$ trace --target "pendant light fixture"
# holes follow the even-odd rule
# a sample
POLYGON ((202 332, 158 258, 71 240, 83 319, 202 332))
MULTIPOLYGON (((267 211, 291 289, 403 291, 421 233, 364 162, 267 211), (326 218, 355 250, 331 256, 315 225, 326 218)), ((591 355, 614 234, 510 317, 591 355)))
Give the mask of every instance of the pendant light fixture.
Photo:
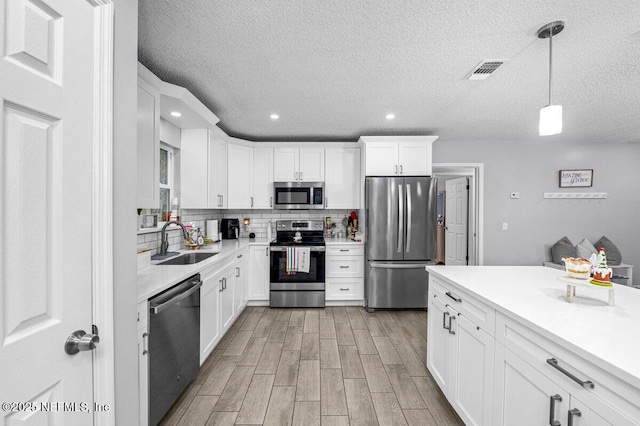
POLYGON ((538 38, 549 38, 549 101, 548 105, 540 109, 539 131, 539 135, 544 136, 558 134, 562 132, 562 105, 553 105, 552 100, 552 40, 554 36, 561 32, 564 28, 564 21, 554 21, 542 27, 538 30, 538 38))

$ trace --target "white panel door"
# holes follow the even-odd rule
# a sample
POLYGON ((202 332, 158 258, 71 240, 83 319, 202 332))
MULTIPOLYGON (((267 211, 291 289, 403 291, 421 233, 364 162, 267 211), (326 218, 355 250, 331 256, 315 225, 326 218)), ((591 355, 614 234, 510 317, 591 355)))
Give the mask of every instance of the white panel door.
POLYGON ((400 142, 398 145, 398 154, 399 174, 405 176, 430 176, 432 173, 432 142, 400 142))
POLYGON ((227 142, 211 138, 211 131, 209 131, 210 137, 210 149, 213 154, 213 162, 209 165, 214 167, 212 173, 213 178, 209 183, 215 190, 213 193, 220 198, 220 202, 218 206, 221 208, 227 208, 228 204, 227 189, 227 142))
POLYGON ((324 181, 324 148, 299 148, 299 180, 306 182, 320 182, 324 181))
POLYGON ((0 401, 33 404, 4 408, 0 413, 0 423, 4 425, 93 425, 93 356, 101 356, 100 345, 93 353, 85 351, 68 356, 64 349, 65 341, 73 331, 82 330, 92 333, 92 201, 94 121, 94 43, 95 10, 87 1, 45 0, 31 1, 5 0, 0 9, 0 109, 0 285, 0 401), (76 403, 75 410, 42 411, 40 403, 76 403))
POLYGON ((219 199, 214 192, 212 195, 209 191, 215 190, 209 186, 209 146, 206 129, 185 129, 181 131, 180 169, 181 177, 180 208, 208 208, 217 207, 219 199))
POLYGON ((273 148, 254 148, 253 167, 253 185, 254 209, 273 209, 273 204, 274 187, 273 184, 274 180, 273 175, 273 148))
POLYGON ((274 148, 274 182, 282 182, 295 181, 299 180, 299 150, 296 148, 274 148))
POLYGON ((230 327, 233 321, 235 310, 234 287, 234 281, 236 273, 236 269, 234 267, 230 267, 223 272, 219 277, 221 288, 220 306, 222 333, 224 334, 230 327))
POLYGON ((467 246, 468 224, 468 177, 462 177, 446 181, 446 197, 445 220, 446 226, 445 230, 446 234, 445 247, 445 265, 467 265, 468 248, 467 246))
POLYGON ((396 142, 369 142, 365 144, 365 176, 393 176, 399 174, 398 159, 398 148, 396 142))
POLYGON ((252 185, 253 181, 253 148, 241 145, 229 144, 227 149, 228 159, 227 163, 228 167, 227 179, 228 197, 227 208, 231 209, 236 208, 248 209, 253 207, 252 185))
POLYGON ((428 344, 427 351, 427 366, 438 386, 446 393, 449 385, 449 372, 450 364, 453 360, 450 359, 450 333, 448 329, 450 317, 453 311, 449 309, 439 298, 430 295, 430 303, 428 309, 428 333, 427 340, 428 344))
POLYGON ((200 365, 202 365, 208 356, 211 354, 221 335, 220 324, 220 312, 219 308, 220 300, 220 285, 218 276, 211 276, 203 281, 201 292, 201 310, 200 351, 200 365))
POLYGON ((269 246, 250 246, 250 300, 269 300, 269 246))
POLYGON ((360 174, 361 163, 360 158, 360 148, 325 148, 325 208, 336 209, 356 209, 360 208, 360 188, 362 185, 360 174))
POLYGON ((139 77, 138 79, 137 116, 137 208, 147 208, 154 209, 159 208, 159 151, 160 143, 159 132, 160 110, 160 93, 153 86, 139 77))

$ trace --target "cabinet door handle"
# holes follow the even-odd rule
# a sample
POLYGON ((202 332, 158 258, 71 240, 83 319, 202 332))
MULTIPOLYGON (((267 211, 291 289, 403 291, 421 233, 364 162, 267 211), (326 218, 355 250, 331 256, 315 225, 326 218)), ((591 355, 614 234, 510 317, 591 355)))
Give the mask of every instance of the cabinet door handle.
POLYGON ((266 250, 266 256, 269 257, 269 247, 267 247, 266 250))
POLYGON ((329 207, 328 206, 328 197, 325 197, 325 208, 329 207))
POLYGON ((224 195, 221 195, 221 206, 224 206, 224 195))
POLYGON ((254 203, 254 197, 250 197, 251 201, 251 206, 253 209, 254 203))
POLYGON ((298 172, 294 172, 294 180, 296 180, 297 182, 298 178, 298 172))
POLYGON ((581 417, 581 412, 579 409, 575 408, 574 409, 568 410, 568 416, 567 425, 569 426, 573 426, 573 421, 574 417, 581 417))
POLYGON ((219 281, 219 292, 222 292, 224 289, 223 285, 223 281, 221 278, 219 281))
POLYGON ((403 172, 403 167, 404 166, 400 165, 400 173, 402 176, 403 172))
POLYGON ((143 342, 143 348, 142 355, 145 355, 149 353, 148 348, 148 339, 149 333, 146 333, 146 332, 142 334, 143 342))
POLYGON ((549 421, 549 425, 552 426, 561 426, 561 423, 557 420, 555 420, 555 405, 556 401, 562 401, 562 397, 558 394, 557 394, 550 396, 550 404, 549 421))
POLYGON ((447 317, 451 315, 450 314, 449 312, 444 312, 443 315, 443 323, 442 325, 443 329, 448 329, 447 325, 446 324, 447 321, 446 320, 447 317))
POLYGON ((238 267, 236 267, 236 272, 237 270, 236 277, 240 277, 240 268, 238 267))
POLYGON ((243 254, 239 254, 238 256, 237 254, 237 258, 242 258, 243 256, 243 254))
POLYGON ((394 174, 398 174, 398 166, 397 165, 393 166, 395 167, 395 171, 394 174))
POLYGON ((222 279, 223 285, 223 290, 226 290, 226 278, 224 278, 222 279))
POLYGON ((343 269, 347 269, 351 266, 347 265, 340 265, 340 268, 343 269))
POLYGON ((452 299, 457 302, 460 303, 462 302, 462 299, 454 295, 453 296, 451 292, 446 292, 445 294, 452 299))
POLYGON ((270 207, 273 207, 273 197, 270 197, 270 207))
POLYGON ((452 321, 456 319, 457 318, 453 315, 452 314, 449 318, 449 323, 448 327, 449 333, 454 335, 456 334, 455 331, 452 326, 452 321))
POLYGON ((340 249, 340 252, 348 252, 351 250, 347 249, 340 249))
POLYGON ((546 362, 571 379, 580 385, 585 388, 593 389, 595 386, 593 382, 589 381, 583 381, 559 365, 557 360, 555 358, 551 358, 546 360, 546 362))
POLYGON ((349 288, 340 288, 340 291, 349 291, 349 288))
POLYGON ((303 173, 301 170, 300 175, 300 179, 302 182, 303 178, 303 173))

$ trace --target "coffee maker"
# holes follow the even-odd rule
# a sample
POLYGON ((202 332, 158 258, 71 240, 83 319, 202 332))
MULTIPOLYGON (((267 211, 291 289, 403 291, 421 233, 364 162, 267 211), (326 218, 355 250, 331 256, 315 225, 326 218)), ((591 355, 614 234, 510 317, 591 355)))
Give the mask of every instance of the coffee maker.
POLYGON ((239 239, 239 219, 221 219, 221 227, 222 239, 239 239))

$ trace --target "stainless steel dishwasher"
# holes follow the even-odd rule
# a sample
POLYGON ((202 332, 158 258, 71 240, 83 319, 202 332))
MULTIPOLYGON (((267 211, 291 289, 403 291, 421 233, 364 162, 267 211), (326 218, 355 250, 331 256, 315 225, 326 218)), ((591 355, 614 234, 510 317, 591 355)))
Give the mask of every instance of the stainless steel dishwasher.
POLYGON ((199 273, 172 287, 149 300, 150 315, 149 320, 149 424, 154 426, 158 424, 187 386, 195 377, 199 369, 200 325, 200 288, 202 284, 199 273))

